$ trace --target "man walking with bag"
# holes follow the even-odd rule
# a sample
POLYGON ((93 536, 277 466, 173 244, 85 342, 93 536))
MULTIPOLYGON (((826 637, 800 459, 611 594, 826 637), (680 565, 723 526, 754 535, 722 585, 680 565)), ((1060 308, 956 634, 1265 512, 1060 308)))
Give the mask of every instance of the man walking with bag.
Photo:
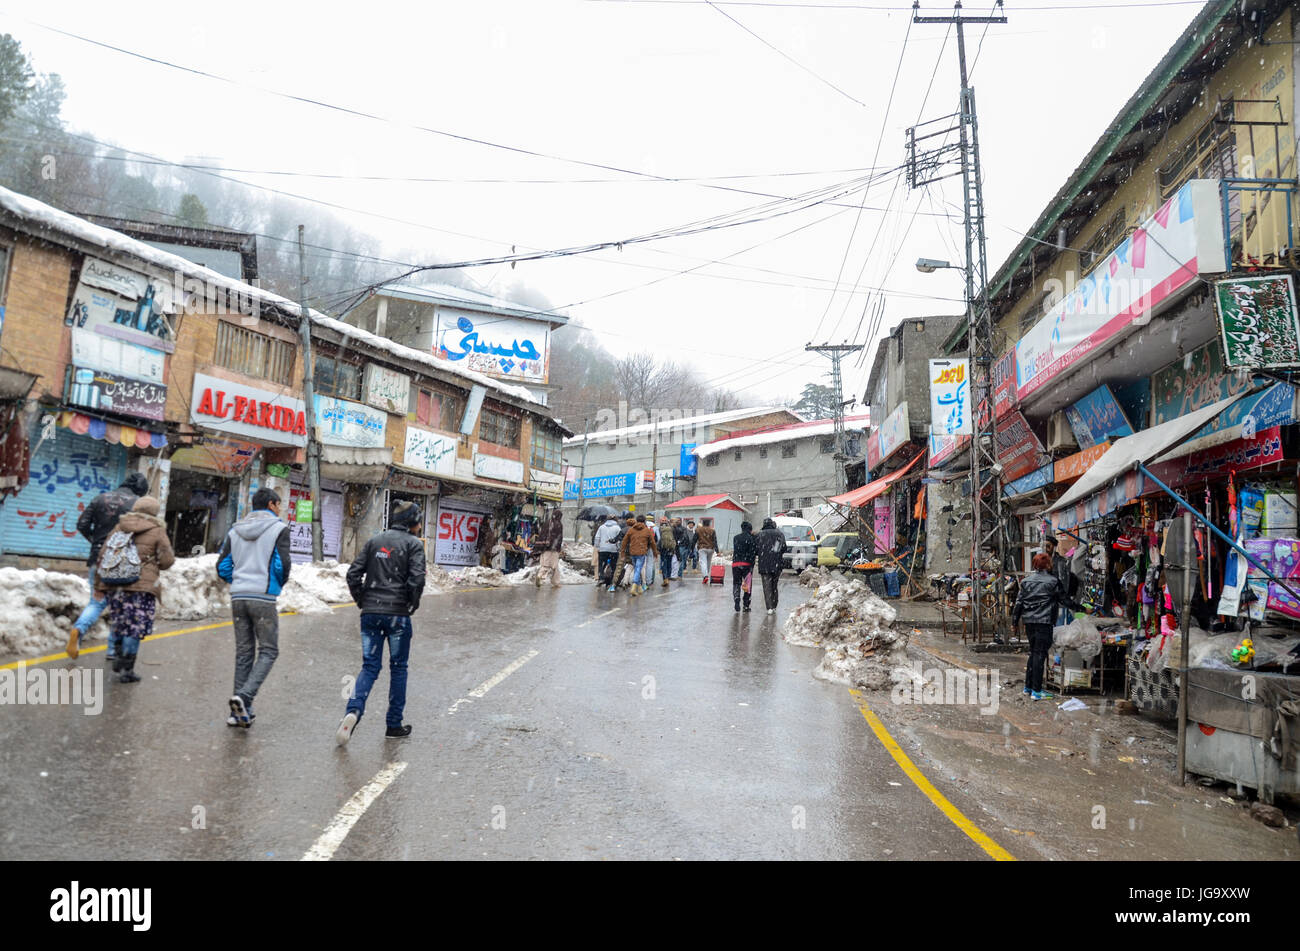
POLYGON ((290 575, 290 526, 279 519, 281 499, 273 490, 263 487, 255 492, 252 499, 253 512, 233 526, 224 541, 218 557, 217 570, 219 577, 230 584, 232 619, 236 643, 233 693, 229 700, 230 714, 227 726, 250 728, 254 717, 252 702, 278 656, 278 622, 277 599, 290 575))
POLYGON ((742 609, 742 591, 743 593, 743 609, 747 612, 751 610, 752 582, 752 571, 757 553, 757 541, 752 532, 752 524, 746 521, 741 524, 741 533, 733 538, 733 558, 732 562, 733 596, 735 610, 738 614, 742 609))
POLYGON ((348 587, 360 611, 363 664, 336 735, 339 746, 347 743, 364 713, 366 701, 381 668, 384 644, 388 644, 390 677, 386 738, 401 738, 411 735, 412 727, 402 723, 406 694, 407 670, 412 630, 410 617, 418 608, 425 584, 426 566, 424 547, 419 536, 422 527, 420 506, 410 502, 397 502, 389 521, 389 528, 370 539, 347 572, 348 587))
POLYGON ((766 613, 770 615, 776 613, 778 598, 778 584, 783 565, 783 556, 788 546, 784 535, 771 517, 764 519, 762 529, 756 537, 757 543, 757 568, 762 584, 766 613))
POLYGON ((712 525, 712 518, 702 518, 700 527, 696 530, 696 544, 699 559, 702 565, 701 570, 705 583, 708 583, 711 573, 711 563, 717 548, 717 539, 716 532, 712 525))

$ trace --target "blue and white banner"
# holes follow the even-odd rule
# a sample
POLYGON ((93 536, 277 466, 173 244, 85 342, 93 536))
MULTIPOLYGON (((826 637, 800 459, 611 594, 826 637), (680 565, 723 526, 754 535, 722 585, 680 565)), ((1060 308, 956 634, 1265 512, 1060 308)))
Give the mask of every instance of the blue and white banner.
POLYGON ((969 435, 973 432, 968 358, 955 359, 929 359, 930 381, 931 419, 932 434, 941 437, 969 435))
MULTIPOLYGON (((635 494, 638 488, 638 471, 613 475, 594 476, 583 479, 581 496, 584 500, 635 494)), ((567 482, 564 487, 564 497, 566 501, 580 499, 579 485, 577 482, 567 482)))

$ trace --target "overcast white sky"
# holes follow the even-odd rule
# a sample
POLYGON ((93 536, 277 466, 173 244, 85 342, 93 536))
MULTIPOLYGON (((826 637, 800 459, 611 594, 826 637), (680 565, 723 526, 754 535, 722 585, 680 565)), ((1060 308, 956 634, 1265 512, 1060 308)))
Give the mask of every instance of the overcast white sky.
MULTIPOLYGON (((74 130, 176 161, 206 156, 233 168, 459 179, 606 179, 596 183, 408 183, 237 176, 414 223, 409 226, 359 214, 346 217, 387 240, 389 252, 415 247, 455 260, 613 240, 697 221, 769 200, 708 185, 788 196, 859 177, 873 163, 890 170, 902 164, 905 127, 956 109, 956 41, 943 26, 914 25, 904 0, 861 0, 857 9, 572 0, 481 0, 366 4, 228 2, 197 7, 159 2, 5 5, 0 28, 20 38, 39 70, 61 73, 69 95, 63 112, 74 130), (660 182, 474 145, 411 129, 419 125, 537 152, 675 178, 824 172, 704 182, 660 182), (239 81, 233 86, 152 64, 40 29, 28 19, 239 81), (390 117, 377 123, 256 91, 259 86, 390 117), (902 67, 891 111, 885 106, 901 54, 902 67)), ((698 366, 707 378, 765 400, 793 393, 828 370, 828 361, 802 350, 811 339, 862 342, 879 297, 866 289, 885 288, 882 333, 907 316, 960 312, 961 278, 957 271, 915 272, 917 256, 961 261, 960 178, 913 193, 893 175, 869 189, 858 221, 860 196, 754 224, 579 257, 477 270, 475 279, 497 291, 522 280, 596 333, 611 350, 652 349, 698 366)), ((1088 0, 1007 5, 1008 25, 989 28, 973 74, 980 114, 992 274, 1044 206, 1198 10, 1194 2, 1141 6, 1096 0, 1104 9, 1066 9, 1088 0)), ((861 397, 868 361, 846 375, 846 395, 861 397)), ((969 27, 967 54, 973 58, 984 28, 969 27)), ((951 6, 926 4, 925 13, 950 13, 951 6)), ((968 15, 992 9, 970 2, 968 15)))

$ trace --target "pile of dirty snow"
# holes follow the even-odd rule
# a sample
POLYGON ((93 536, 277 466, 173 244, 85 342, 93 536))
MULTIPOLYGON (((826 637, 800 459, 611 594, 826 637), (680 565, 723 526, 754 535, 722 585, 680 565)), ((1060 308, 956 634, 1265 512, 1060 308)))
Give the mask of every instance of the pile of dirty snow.
MULTIPOLYGON (((208 554, 190 558, 178 558, 172 567, 161 573, 161 595, 158 612, 160 618, 171 620, 195 620, 228 614, 230 608, 229 587, 216 573, 217 554, 208 554)), ((278 610, 310 614, 330 613, 330 604, 351 601, 351 596, 346 583, 347 566, 331 560, 318 563, 296 563, 292 565, 289 580, 277 600, 278 610)))
MULTIPOLYGON (((499 570, 475 566, 449 570, 447 574, 454 586, 461 587, 486 587, 517 586, 533 584, 540 570, 540 566, 534 565, 507 575, 499 570)), ((592 584, 592 576, 578 571, 562 560, 559 564, 559 580, 561 584, 592 584)))
POLYGON ((816 677, 847 685, 875 689, 887 688, 892 684, 894 668, 906 665, 907 633, 892 629, 896 614, 895 609, 873 594, 865 583, 858 579, 833 579, 819 586, 811 598, 794 609, 786 620, 782 635, 786 641, 797 646, 822 647, 826 653, 813 673, 816 677))
POLYGON ((798 583, 802 586, 810 586, 815 588, 834 580, 836 576, 828 567, 810 566, 802 570, 798 576, 798 583))
MULTIPOLYGON (((585 574, 574 569, 563 560, 559 564, 559 584, 592 584, 594 575, 585 574)), ((533 584, 540 570, 540 566, 531 566, 504 577, 507 585, 517 585, 533 584)), ((546 584, 551 584, 550 579, 547 579, 546 584)))
POLYGON ((451 587, 498 587, 506 584, 506 576, 498 569, 476 566, 451 569, 445 572, 451 587))
POLYGON ((594 576, 593 562, 595 557, 595 550, 593 546, 587 543, 578 541, 564 543, 561 555, 561 559, 578 570, 583 571, 594 576))
MULTIPOLYGON (((12 654, 34 656, 63 649, 72 625, 89 600, 89 585, 84 577, 42 569, 26 570, 6 566, 0 569, 0 617, 5 621, 0 626, 0 656, 12 654)), ((109 630, 102 617, 88 632, 82 632, 82 643, 92 639, 106 638, 109 630)))

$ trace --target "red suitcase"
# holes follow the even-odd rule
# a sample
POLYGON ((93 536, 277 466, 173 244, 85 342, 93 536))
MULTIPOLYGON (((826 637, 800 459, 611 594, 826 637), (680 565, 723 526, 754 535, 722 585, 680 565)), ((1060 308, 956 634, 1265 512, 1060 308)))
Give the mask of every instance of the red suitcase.
POLYGON ((725 565, 710 565, 709 583, 720 585, 724 584, 725 578, 725 565))

